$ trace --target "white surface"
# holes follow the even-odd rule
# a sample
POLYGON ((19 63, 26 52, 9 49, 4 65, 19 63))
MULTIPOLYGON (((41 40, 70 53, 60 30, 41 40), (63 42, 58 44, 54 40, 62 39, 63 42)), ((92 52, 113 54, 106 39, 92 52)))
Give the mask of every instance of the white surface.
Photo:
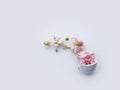
POLYGON ((0 3, 0 90, 89 90, 114 90, 112 89, 119 90, 120 88, 119 84, 120 82, 120 64, 119 66, 120 60, 119 54, 120 48, 120 40, 119 42, 120 34, 120 15, 119 8, 120 10, 119 0, 99 0, 101 1, 93 0, 59 0, 61 1, 55 0, 1 0, 0 3), (48 49, 44 48, 42 44, 44 40, 51 39, 54 34, 62 37, 69 36, 77 36, 85 42, 87 48, 95 52, 96 58, 99 62, 96 70, 94 74, 90 75, 86 75, 78 71, 77 68, 79 64, 75 56, 70 51, 60 50, 58 54, 52 49, 48 49))

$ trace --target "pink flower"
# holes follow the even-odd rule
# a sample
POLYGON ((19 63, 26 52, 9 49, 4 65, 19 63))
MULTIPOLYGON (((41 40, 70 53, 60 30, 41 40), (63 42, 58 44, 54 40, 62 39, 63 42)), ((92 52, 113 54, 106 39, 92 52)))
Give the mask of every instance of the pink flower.
POLYGON ((75 37, 73 38, 72 39, 71 49, 74 53, 78 53, 84 50, 84 45, 83 47, 84 43, 80 40, 79 40, 75 37))
POLYGON ((65 47, 65 42, 63 41, 59 44, 63 47, 65 47))
POLYGON ((84 47, 78 46, 71 46, 71 50, 75 53, 77 54, 78 53, 84 50, 84 47))
POLYGON ((83 46, 84 43, 80 40, 75 37, 73 37, 72 40, 73 44, 77 46, 83 46))
POLYGON ((81 63, 87 65, 95 63, 94 58, 95 60, 94 54, 91 52, 87 51, 83 51, 83 52, 77 54, 77 56, 81 63))
POLYGON ((69 49, 71 48, 69 45, 65 44, 65 41, 62 41, 60 44, 60 46, 64 48, 69 49))

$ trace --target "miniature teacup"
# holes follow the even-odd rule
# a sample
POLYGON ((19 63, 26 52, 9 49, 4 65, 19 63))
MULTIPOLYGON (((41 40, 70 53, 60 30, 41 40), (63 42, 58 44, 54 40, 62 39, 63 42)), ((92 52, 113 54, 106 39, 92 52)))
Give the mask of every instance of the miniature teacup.
POLYGON ((96 60, 95 63, 87 65, 81 63, 79 67, 78 66, 79 70, 80 70, 87 73, 87 72, 91 72, 95 70, 97 64, 96 60))

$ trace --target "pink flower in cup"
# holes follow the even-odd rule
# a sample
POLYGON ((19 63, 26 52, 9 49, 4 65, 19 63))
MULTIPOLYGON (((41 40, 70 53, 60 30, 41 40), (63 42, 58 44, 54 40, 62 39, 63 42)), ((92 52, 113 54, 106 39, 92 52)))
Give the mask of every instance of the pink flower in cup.
POLYGON ((81 63, 86 65, 93 64, 95 63, 94 58, 95 60, 94 54, 91 52, 87 51, 83 51, 83 52, 77 54, 77 56, 81 63))

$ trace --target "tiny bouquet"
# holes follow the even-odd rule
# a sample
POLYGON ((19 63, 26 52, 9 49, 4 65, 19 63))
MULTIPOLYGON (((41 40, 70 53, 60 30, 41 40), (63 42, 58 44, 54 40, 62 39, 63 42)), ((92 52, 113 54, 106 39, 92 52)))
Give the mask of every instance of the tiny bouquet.
POLYGON ((79 71, 80 70, 81 70, 85 72, 93 71, 96 67, 97 62, 96 64, 94 53, 87 50, 84 45, 84 42, 75 37, 71 38, 70 40, 69 37, 66 37, 63 41, 60 37, 54 36, 52 41, 46 41, 45 40, 44 45, 48 47, 54 46, 55 47, 55 51, 58 52, 60 47, 62 47, 64 49, 70 49, 77 57, 80 63, 79 71), (69 40, 69 44, 68 42, 69 40))

